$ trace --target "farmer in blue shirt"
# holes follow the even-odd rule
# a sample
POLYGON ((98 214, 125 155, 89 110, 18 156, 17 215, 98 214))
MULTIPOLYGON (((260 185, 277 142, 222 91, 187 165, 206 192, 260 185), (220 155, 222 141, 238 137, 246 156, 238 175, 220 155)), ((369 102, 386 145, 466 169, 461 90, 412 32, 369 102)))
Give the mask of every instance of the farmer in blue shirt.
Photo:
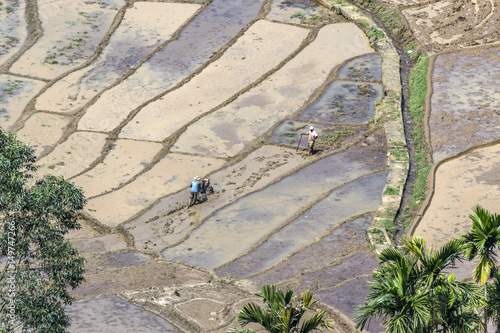
POLYGON ((197 200, 200 182, 199 184, 199 177, 194 177, 194 179, 191 184, 191 193, 190 206, 194 204, 197 200))

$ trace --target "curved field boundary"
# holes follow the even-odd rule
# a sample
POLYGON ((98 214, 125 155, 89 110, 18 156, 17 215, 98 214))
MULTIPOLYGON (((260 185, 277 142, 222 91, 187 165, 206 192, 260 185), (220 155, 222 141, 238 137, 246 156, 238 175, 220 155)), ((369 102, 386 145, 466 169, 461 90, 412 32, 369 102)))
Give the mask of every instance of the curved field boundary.
MULTIPOLYGON (((430 168, 427 181, 427 190, 425 194, 425 198, 421 205, 419 210, 409 229, 408 234, 409 236, 413 236, 431 204, 434 197, 435 192, 436 174, 439 168, 449 162, 458 159, 479 149, 491 147, 500 143, 500 137, 483 143, 468 147, 464 150, 438 161, 430 168)), ((427 92, 425 104, 424 117, 424 131, 428 154, 428 160, 433 162, 432 154, 432 150, 430 138, 431 137, 429 121, 431 111, 431 98, 434 92, 434 89, 432 83, 432 75, 434 71, 435 62, 438 57, 447 55, 453 53, 459 53, 474 49, 487 49, 493 47, 498 46, 498 42, 485 46, 467 48, 460 50, 447 51, 432 55, 429 60, 429 65, 426 79, 427 83, 427 92)))
MULTIPOLYGON (((389 173, 382 196, 382 203, 374 216, 373 222, 367 232, 367 236, 374 250, 378 253, 388 246, 394 246, 385 229, 388 224, 394 224, 394 220, 401 203, 403 191, 409 169, 409 156, 404 131, 401 108, 401 90, 399 56, 395 47, 391 40, 384 32, 383 38, 372 41, 373 45, 382 57, 382 80, 384 92, 383 100, 376 106, 374 122, 384 121, 388 151, 387 161, 389 168, 389 173)), ((371 18, 362 13, 355 5, 337 4, 330 0, 313 0, 319 4, 356 22, 364 21, 368 24, 359 24, 368 36, 369 29, 376 29, 383 32, 382 28, 371 18)))

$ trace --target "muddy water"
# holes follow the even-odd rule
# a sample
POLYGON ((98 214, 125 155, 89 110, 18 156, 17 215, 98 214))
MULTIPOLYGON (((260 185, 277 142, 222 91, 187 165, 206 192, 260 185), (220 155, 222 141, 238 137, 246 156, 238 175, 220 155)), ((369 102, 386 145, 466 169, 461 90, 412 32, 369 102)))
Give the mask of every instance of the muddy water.
POLYGON ((382 92, 382 85, 374 83, 365 83, 349 81, 335 81, 330 84, 322 95, 319 100, 302 112, 298 119, 307 119, 318 122, 339 123, 352 123, 357 124, 365 122, 372 118, 374 113, 374 103, 381 98, 382 92))
POLYGON ((72 242, 79 251, 85 253, 102 253, 112 251, 116 251, 126 249, 127 245, 124 239, 120 235, 116 234, 108 234, 100 236, 96 236, 89 238, 80 238, 72 240, 72 242))
POLYGON ((169 333, 179 332, 161 317, 154 315, 143 309, 130 303, 124 301, 119 297, 113 297, 97 299, 74 303, 64 309, 72 319, 69 332, 82 333, 106 332, 111 333, 116 333, 131 332, 144 333, 148 332, 169 333))
POLYGON ((278 177, 294 168, 309 162, 307 157, 292 150, 274 146, 263 146, 250 154, 240 162, 210 175, 211 182, 216 192, 209 196, 207 201, 193 206, 189 209, 179 209, 185 206, 189 195, 189 190, 163 198, 140 217, 125 226, 134 237, 135 246, 140 249, 155 250, 160 251, 168 246, 172 246, 180 241, 186 236, 206 218, 218 210, 248 193, 261 189, 272 182, 278 177))
POLYGON ((90 198, 116 188, 129 180, 140 172, 151 163, 155 155, 162 149, 162 145, 158 143, 133 141, 131 140, 117 140, 110 151, 101 163, 89 171, 75 178, 71 179, 76 185, 82 187, 87 198, 90 198))
POLYGON ((357 58, 350 61, 340 69, 337 75, 338 78, 348 79, 367 80, 381 80, 382 65, 382 61, 381 56, 377 54, 373 54, 357 58))
POLYGON ((169 93, 160 99, 145 106, 121 131, 120 137, 147 140, 161 141, 173 134, 180 128, 197 117, 216 107, 272 69, 291 53, 298 48, 308 34, 308 30, 287 25, 260 20, 254 24, 218 59, 206 67, 200 74, 195 76, 187 83, 178 89, 169 93))
MULTIPOLYGON (((340 259, 364 251, 368 248, 365 234, 365 230, 369 227, 372 217, 368 216, 353 220, 338 226, 314 243, 310 244, 283 261, 262 273, 253 276, 249 279, 258 286, 270 283, 274 284, 293 279, 301 275, 304 271, 317 270, 334 264, 340 259)), ((245 271, 241 273, 228 269, 223 268, 217 271, 223 275, 233 276, 244 275, 245 271)))
POLYGON ((145 263, 151 260, 149 257, 136 253, 119 253, 117 254, 111 254, 105 255, 101 257, 103 266, 114 267, 129 267, 145 263))
POLYGON ((51 1, 38 4, 38 12, 43 32, 42 37, 13 64, 10 70, 17 73, 50 79, 66 72, 85 62, 96 50, 112 23, 118 9, 125 5, 125 1, 120 0, 104 2, 91 2, 67 1, 51 1))
MULTIPOLYGON (((304 122, 299 122, 292 120, 286 120, 276 127, 269 141, 273 143, 281 144, 291 146, 295 148, 299 145, 299 139, 302 143, 301 148, 307 148, 307 136, 301 138, 301 134, 308 132, 309 128, 312 124, 304 122)), ((329 128, 329 126, 323 125, 314 125, 317 133, 321 136, 324 129, 329 128)))
POLYGON ((309 290, 323 290, 333 288, 349 280, 354 279, 360 276, 370 276, 373 270, 379 267, 378 260, 374 257, 372 253, 367 252, 363 253, 359 253, 343 258, 333 265, 317 270, 302 274, 296 281, 291 282, 293 289, 302 292, 309 290))
POLYGON ((474 146, 496 139, 500 138, 500 90, 500 68, 498 64, 500 57, 500 48, 494 48, 483 50, 473 50, 440 56, 436 60, 432 77, 433 93, 431 99, 431 110, 429 122, 431 142, 434 162, 437 162, 474 146))
POLYGON ((498 192, 500 188, 500 144, 490 147, 476 150, 463 156, 440 165, 435 174, 435 189, 431 202, 413 235, 423 237, 428 244, 436 247, 444 245, 444 243, 464 234, 470 229, 472 221, 467 216, 473 213, 472 209, 475 205, 479 204, 493 213, 498 212, 498 192))
POLYGON ((236 275, 240 279, 243 273, 247 275, 256 273, 268 267, 299 248, 311 242, 317 237, 352 216, 376 210, 381 201, 381 195, 387 177, 387 173, 381 173, 365 177, 347 184, 336 190, 308 210, 300 217, 273 235, 257 248, 247 255, 237 260, 222 270, 226 274, 236 275))
MULTIPOLYGON (((351 318, 355 317, 354 312, 359 304, 363 304, 368 293, 368 286, 367 281, 371 279, 371 273, 369 277, 361 278, 350 281, 334 289, 320 290, 314 294, 318 301, 334 306, 337 309, 351 318)), ((376 318, 364 328, 369 332, 385 332, 385 329, 381 325, 381 321, 376 318)))
POLYGON ((104 50, 92 65, 73 73, 59 81, 37 98, 36 109, 41 110, 47 110, 65 112, 70 112, 82 106, 103 89, 113 83, 131 68, 137 65, 140 61, 173 35, 180 25, 181 25, 201 7, 197 5, 136 2, 133 7, 128 9, 118 28, 113 34, 104 50))
POLYGON ((15 1, 9 0, 1 4, 0 9, 0 65, 1 65, 17 52, 21 47, 26 39, 27 33, 24 7, 25 7, 24 1, 15 1), (10 7, 9 12, 7 11, 7 7, 10 7))
POLYGON ((296 112, 326 80, 331 70, 350 58, 373 52, 361 30, 352 23, 328 24, 320 30, 316 39, 291 60, 261 83, 246 93, 238 97, 235 101, 207 116, 190 126, 179 138, 171 150, 192 153, 209 154, 224 157, 235 155, 249 143, 264 133, 278 121, 296 112), (355 47, 339 48, 338 45, 351 45, 355 47))
POLYGON ((158 199, 169 194, 188 188, 195 174, 203 175, 222 166, 225 161, 201 157, 175 154, 169 154, 161 160, 151 169, 137 177, 134 181, 117 190, 89 200, 86 208, 92 216, 102 223, 111 226, 115 226, 123 222, 151 204, 158 199))
POLYGON ((39 176, 48 173, 58 176, 62 176, 66 178, 72 177, 83 171, 100 156, 105 143, 108 136, 104 134, 91 132, 83 132, 79 131, 73 133, 67 140, 60 144, 48 155, 37 161, 41 168, 36 172, 39 176))
POLYGON ((202 226, 195 230, 187 240, 175 247, 167 249, 162 252, 163 256, 184 261, 194 265, 206 268, 214 268, 228 261, 244 252, 260 239, 284 223, 303 207, 314 202, 318 197, 327 191, 368 173, 384 167, 385 153, 381 151, 376 159, 379 163, 366 163, 364 156, 377 157, 377 153, 371 152, 366 148, 353 148, 352 150, 325 158, 274 184, 257 193, 252 194, 238 201, 229 207, 218 212, 204 222, 202 226))
POLYGON ((295 24, 299 24, 303 23, 308 24, 319 23, 333 16, 329 13, 316 6, 312 1, 308 0, 295 1, 281 0, 276 0, 272 2, 271 9, 266 18, 272 20, 295 24))
POLYGON ((24 109, 29 102, 33 95, 37 93, 45 84, 45 82, 12 76, 10 75, 0 74, 0 125, 7 130, 11 129, 15 122, 21 115, 24 109))
POLYGON ((51 148, 60 138, 72 119, 61 115, 38 112, 29 118, 24 124, 23 128, 17 132, 18 139, 36 148, 35 155, 38 157, 47 150, 51 148))
POLYGON ((118 86, 105 92, 96 103, 89 108, 79 124, 79 128, 83 128, 102 131, 111 131, 125 119, 133 109, 175 85, 211 58, 209 57, 237 34, 243 27, 256 17, 263 4, 263 0, 214 0, 184 28, 178 39, 169 43, 144 64, 130 77, 118 86))

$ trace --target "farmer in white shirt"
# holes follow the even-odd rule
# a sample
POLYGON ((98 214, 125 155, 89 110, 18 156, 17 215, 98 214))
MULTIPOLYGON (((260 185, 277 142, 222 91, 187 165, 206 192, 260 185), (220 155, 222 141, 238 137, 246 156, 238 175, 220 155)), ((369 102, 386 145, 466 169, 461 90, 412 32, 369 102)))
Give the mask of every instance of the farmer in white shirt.
POLYGON ((308 135, 308 141, 309 151, 309 155, 312 155, 314 152, 314 145, 315 141, 318 137, 318 135, 313 126, 311 126, 310 129, 310 131, 305 133, 302 133, 302 135, 308 135))

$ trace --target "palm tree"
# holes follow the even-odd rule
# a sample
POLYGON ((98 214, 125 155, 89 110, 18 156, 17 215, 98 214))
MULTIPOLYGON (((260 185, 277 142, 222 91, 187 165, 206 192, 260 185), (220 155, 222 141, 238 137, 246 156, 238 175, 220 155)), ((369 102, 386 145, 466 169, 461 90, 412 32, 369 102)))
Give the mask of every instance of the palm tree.
POLYGON ((387 332, 395 333, 410 332, 475 332, 481 325, 479 318, 474 311, 480 304, 481 297, 474 284, 456 281, 454 275, 446 276, 443 271, 454 264, 459 259, 463 244, 462 240, 454 240, 449 242, 436 252, 427 248, 422 238, 415 237, 402 240, 401 252, 393 248, 386 248, 379 256, 380 267, 373 272, 373 281, 368 284, 370 290, 365 303, 358 308, 356 320, 358 328, 363 329, 372 317, 381 317, 387 332))
MULTIPOLYGON (((291 332, 306 333, 322 328, 329 330, 333 328, 333 321, 323 319, 325 311, 315 313, 312 317, 307 320, 301 321, 302 316, 311 306, 314 303, 313 296, 309 291, 302 295, 297 305, 293 306, 291 302, 292 300, 293 291, 289 289, 285 293, 273 285, 266 285, 261 288, 261 292, 255 295, 262 297, 266 308, 264 309, 252 302, 246 305, 237 315, 237 320, 243 327, 249 323, 257 323, 264 327, 267 332, 276 333, 287 333, 291 332)), ((253 330, 235 328, 231 328, 228 332, 233 333, 253 333, 253 330)))
POLYGON ((487 306, 486 304, 488 318, 492 319, 496 326, 496 333, 500 333, 500 273, 495 273, 492 278, 492 283, 487 283, 487 306))
MULTIPOLYGON (((497 272, 497 253, 500 243, 500 215, 496 214, 492 214, 487 210, 478 205, 473 208, 474 214, 469 214, 469 217, 472 221, 472 225, 470 230, 463 238, 465 242, 465 252, 467 260, 478 259, 478 263, 474 270, 473 274, 474 280, 484 286, 485 299, 487 296, 488 289, 485 283, 497 272)), ((484 312, 485 318, 485 325, 487 318, 487 312, 486 308, 484 312)))

